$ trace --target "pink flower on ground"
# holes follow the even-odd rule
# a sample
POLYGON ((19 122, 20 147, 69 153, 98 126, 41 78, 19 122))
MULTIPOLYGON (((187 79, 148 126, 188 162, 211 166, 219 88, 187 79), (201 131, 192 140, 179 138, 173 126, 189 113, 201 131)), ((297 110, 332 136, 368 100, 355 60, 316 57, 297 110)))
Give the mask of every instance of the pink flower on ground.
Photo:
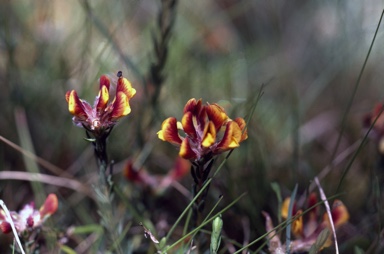
MULTIPOLYGON (((25 205, 18 213, 14 211, 10 211, 11 218, 14 225, 16 229, 19 234, 29 229, 33 229, 41 226, 47 218, 51 215, 55 213, 58 207, 58 200, 56 194, 49 194, 44 203, 39 210, 35 210, 34 206, 34 202, 25 205)), ((3 210, 0 210, 0 228, 3 233, 7 233, 11 232, 11 223, 3 210)))

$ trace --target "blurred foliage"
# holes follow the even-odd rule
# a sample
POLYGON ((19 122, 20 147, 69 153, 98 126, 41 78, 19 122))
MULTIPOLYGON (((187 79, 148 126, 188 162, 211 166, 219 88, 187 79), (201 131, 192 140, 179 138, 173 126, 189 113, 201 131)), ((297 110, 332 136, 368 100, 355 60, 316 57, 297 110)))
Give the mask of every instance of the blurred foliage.
MULTIPOLYGON (((98 170, 89 143, 84 141, 85 131, 73 126, 64 96, 67 90, 76 89, 80 97, 92 101, 98 90, 98 79, 101 74, 114 74, 120 69, 138 91, 131 103, 132 113, 115 127, 109 139, 109 157, 115 160, 115 182, 121 189, 126 201, 116 207, 124 225, 132 223, 122 247, 135 253, 155 252, 148 239, 143 238, 139 220, 151 221, 159 238, 163 237, 190 200, 173 187, 159 193, 136 185, 124 179, 121 173, 128 159, 136 160, 152 174, 166 174, 178 155, 174 147, 157 139, 156 133, 167 116, 174 116, 180 119, 185 102, 192 97, 222 104, 230 117, 247 116, 263 84, 263 95, 249 124, 248 130, 249 138, 232 155, 210 188, 210 199, 213 203, 222 194, 226 205, 245 191, 249 194, 223 215, 223 236, 241 242, 249 242, 266 232, 261 211, 266 210, 277 220, 277 199, 270 182, 278 182, 284 198, 288 196, 297 182, 300 194, 304 194, 314 177, 330 164, 338 135, 342 135, 337 155, 351 148, 363 135, 361 120, 384 95, 382 84, 384 78, 383 27, 379 33, 346 122, 346 130, 340 134, 341 122, 384 5, 380 0, 358 1, 247 1, 243 0, 181 1, 176 4, 175 21, 167 47, 168 56, 164 66, 164 79, 157 102, 151 101, 155 88, 150 79, 150 65, 157 60, 153 48, 153 41, 157 34, 160 1, 99 1, 53 1, 3 0, 0 4, 0 135, 20 145, 20 130, 28 128, 35 154, 64 170, 86 185, 96 182, 98 170), (25 110, 26 122, 18 122, 14 119, 19 109, 25 110)), ((340 235, 341 253, 350 253, 355 248, 374 252, 382 250, 384 242, 378 241, 383 221, 382 208, 383 164, 374 142, 369 142, 355 160, 342 187, 340 197, 349 209, 351 216, 350 222, 340 235)), ((44 190, 59 194, 60 207, 51 224, 63 235, 70 227, 97 223, 98 217, 95 204, 89 197, 65 188, 44 184, 44 190)), ((0 179, 0 197, 13 211, 34 199, 29 181, 0 179)), ((0 143, 0 171, 27 171, 21 154, 4 143, 0 143)), ((327 195, 334 195, 343 170, 351 156, 337 164, 321 181, 327 195)), ((0 235, 1 253, 8 249, 11 236, 0 235)), ((79 235, 67 244, 74 248, 84 240, 79 235)), ((192 178, 186 177, 180 182, 186 189, 190 189, 192 178)), ((41 173, 51 174, 45 167, 39 167, 41 173)))

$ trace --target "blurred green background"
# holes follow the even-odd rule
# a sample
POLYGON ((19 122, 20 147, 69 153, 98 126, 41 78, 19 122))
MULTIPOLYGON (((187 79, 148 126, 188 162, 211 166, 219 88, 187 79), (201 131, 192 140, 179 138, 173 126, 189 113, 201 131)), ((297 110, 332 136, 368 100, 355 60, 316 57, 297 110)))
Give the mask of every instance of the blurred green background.
MULTIPOLYGON (((281 187, 283 197, 289 196, 295 184, 299 183, 299 194, 304 194, 310 183, 338 154, 355 150, 364 134, 362 127, 363 116, 382 100, 384 74, 383 27, 379 31, 364 73, 346 119, 344 132, 340 134, 342 121, 384 6, 384 2, 379 0, 359 1, 267 1, 253 0, 178 1, 175 10, 175 22, 166 46, 168 54, 163 72, 165 78, 159 91, 150 81, 150 65, 157 60, 152 40, 158 36, 160 1, 58 1, 42 1, 2 0, 0 4, 0 135, 66 171, 88 186, 97 178, 97 170, 89 143, 84 140, 85 132, 73 125, 64 96, 67 90, 76 89, 80 97, 92 103, 98 91, 98 78, 103 74, 114 74, 120 69, 137 90, 137 94, 131 101, 132 112, 115 127, 109 139, 109 156, 115 161, 116 183, 124 189, 128 200, 156 226, 160 238, 175 220, 189 201, 173 187, 159 194, 127 181, 120 175, 126 161, 140 159, 147 171, 154 174, 164 174, 172 167, 178 152, 169 144, 158 140, 156 134, 165 118, 171 116, 181 119, 183 107, 187 100, 194 97, 210 103, 219 102, 225 107, 230 117, 247 117, 261 88, 264 93, 248 126, 249 139, 236 149, 211 187, 210 193, 212 201, 223 193, 225 205, 247 190, 248 195, 224 216, 224 234, 240 242, 253 240, 265 232, 264 221, 260 211, 266 210, 276 218, 277 200, 269 184, 276 181, 281 187), (335 147, 338 136, 342 134, 337 152, 335 147), (155 92, 159 97, 153 102, 155 92)), ((341 250, 348 253, 355 244, 365 250, 379 237, 382 208, 373 187, 376 178, 382 187, 383 180, 380 159, 375 142, 369 142, 354 161, 340 190, 340 198, 349 209, 351 216, 341 250)), ((92 210, 93 220, 97 221, 96 207, 84 194, 50 184, 43 184, 46 193, 54 192, 59 194, 60 207, 53 219, 56 230, 63 233, 69 226, 90 223, 81 215, 92 210)), ((11 180, 0 178, 0 197, 11 210, 19 210, 24 203, 35 200, 29 179, 11 180)), ((24 160, 22 154, 3 142, 0 145, 0 171, 28 171, 34 161, 24 160)), ((327 195, 334 195, 342 173, 351 158, 349 154, 320 181, 327 195)), ((127 235, 127 239, 140 238, 138 246, 143 246, 141 232, 134 217, 125 214, 125 221, 132 221, 134 230, 127 235)), ((190 189, 192 178, 188 175, 180 182, 185 188, 190 189)), ((39 166, 40 173, 52 174, 46 168, 39 166)))

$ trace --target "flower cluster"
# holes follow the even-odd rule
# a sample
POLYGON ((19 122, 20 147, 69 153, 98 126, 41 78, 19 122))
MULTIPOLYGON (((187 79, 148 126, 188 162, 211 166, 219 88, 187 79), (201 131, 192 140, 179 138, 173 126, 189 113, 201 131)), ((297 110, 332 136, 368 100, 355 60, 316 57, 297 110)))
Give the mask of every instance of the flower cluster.
MULTIPOLYGON (((293 204, 292 217, 294 219, 291 223, 291 230, 296 239, 291 242, 290 248, 292 252, 304 252, 309 250, 316 241, 322 231, 327 228, 331 231, 331 223, 327 213, 325 213, 321 216, 319 209, 317 195, 312 192, 308 198, 306 207, 298 210, 296 202, 293 204), (305 214, 303 209, 310 209, 305 214)), ((331 210, 332 222, 336 229, 337 229, 349 220, 349 214, 345 205, 339 200, 335 200, 331 210)), ((290 198, 286 198, 283 203, 281 213, 283 219, 287 219, 290 202, 290 198)), ((332 238, 330 234, 321 248, 329 247, 332 243, 332 238)), ((272 230, 273 226, 270 221, 269 214, 264 214, 267 219, 267 225, 266 227, 268 231, 272 230)), ((286 249, 282 247, 279 239, 274 236, 274 248, 286 249)))
POLYGON ((239 117, 234 120, 229 118, 222 107, 217 104, 211 104, 203 105, 201 99, 199 100, 192 98, 185 105, 181 122, 179 122, 173 117, 166 119, 162 124, 161 130, 158 132, 158 136, 161 140, 169 142, 180 147, 179 156, 185 159, 198 160, 206 156, 210 157, 232 149, 238 147, 241 142, 247 139, 246 125, 244 119, 239 117), (180 129, 183 133, 183 135, 178 134, 180 129))
POLYGON ((93 107, 87 102, 79 98, 75 90, 69 91, 66 94, 66 98, 68 105, 69 112, 74 116, 73 121, 77 126, 81 126, 95 134, 102 133, 115 125, 118 119, 129 114, 131 111, 129 101, 136 93, 136 91, 128 80, 122 76, 121 72, 119 72, 116 88, 116 95, 110 102, 110 90, 112 90, 110 79, 105 75, 101 76, 99 82, 99 92, 95 100, 93 107))
MULTIPOLYGON (((44 203, 39 210, 35 210, 33 201, 32 203, 24 205, 23 209, 18 212, 12 211, 10 213, 12 220, 13 224, 15 225, 16 231, 20 234, 28 230, 32 230, 36 228, 41 226, 46 219, 50 216, 55 213, 58 207, 58 200, 56 194, 49 194, 44 203)), ((0 228, 3 233, 8 233, 12 231, 11 225, 11 221, 7 217, 5 211, 0 210, 0 228)))

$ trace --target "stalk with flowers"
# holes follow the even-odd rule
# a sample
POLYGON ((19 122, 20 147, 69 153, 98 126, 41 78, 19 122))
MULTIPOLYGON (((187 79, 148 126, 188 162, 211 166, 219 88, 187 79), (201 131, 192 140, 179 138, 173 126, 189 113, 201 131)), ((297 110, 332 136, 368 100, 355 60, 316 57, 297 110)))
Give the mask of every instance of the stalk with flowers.
POLYGON ((99 168, 99 184, 94 186, 102 219, 102 223, 109 235, 111 244, 117 239, 116 224, 112 209, 112 195, 113 185, 111 177, 112 167, 107 155, 107 139, 119 119, 127 115, 131 112, 129 101, 135 95, 136 91, 128 80, 124 78, 120 70, 117 74, 117 78, 115 90, 115 96, 111 101, 110 92, 114 89, 111 85, 111 79, 105 75, 101 76, 99 82, 99 92, 92 107, 88 102, 79 98, 75 90, 66 92, 66 99, 68 103, 68 110, 73 116, 73 122, 78 126, 84 128, 86 132, 87 140, 92 143, 99 168))
MULTIPOLYGON (((230 119, 223 108, 217 104, 211 104, 203 105, 201 99, 197 100, 193 97, 185 105, 181 122, 179 122, 173 117, 167 118, 162 124, 161 130, 157 133, 160 140, 166 141, 178 147, 180 157, 190 160, 192 164, 191 172, 194 182, 193 191, 192 189, 193 197, 197 195, 207 181, 215 159, 219 154, 238 147, 247 137, 246 125, 244 119, 239 117, 234 120, 230 119), (178 133, 182 131, 182 136, 178 133)), ((206 188, 201 195, 197 198, 194 207, 193 205, 194 226, 198 226, 201 222, 202 218, 202 213, 205 205, 205 201, 209 188, 206 188)))

